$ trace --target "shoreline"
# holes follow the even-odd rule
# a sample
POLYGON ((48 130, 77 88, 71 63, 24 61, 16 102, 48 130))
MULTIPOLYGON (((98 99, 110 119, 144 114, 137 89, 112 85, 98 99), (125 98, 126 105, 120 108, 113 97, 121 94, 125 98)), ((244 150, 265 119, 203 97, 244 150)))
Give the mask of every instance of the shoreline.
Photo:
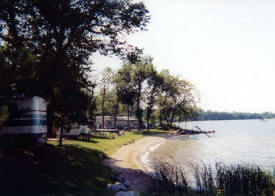
POLYGON ((154 171, 151 165, 151 161, 152 161, 150 158, 150 154, 153 152, 163 144, 164 144, 165 141, 162 141, 150 147, 148 151, 143 154, 140 158, 140 162, 144 163, 143 164, 143 166, 145 170, 145 172, 152 172, 154 171))
POLYGON ((108 166, 114 171, 119 173, 122 177, 126 179, 127 184, 133 189, 141 192, 146 190, 148 183, 150 183, 150 177, 148 174, 153 171, 150 165, 151 163, 150 154, 162 145, 164 144, 167 139, 167 134, 161 134, 153 136, 146 136, 139 140, 134 143, 123 146, 120 148, 103 163, 108 166))

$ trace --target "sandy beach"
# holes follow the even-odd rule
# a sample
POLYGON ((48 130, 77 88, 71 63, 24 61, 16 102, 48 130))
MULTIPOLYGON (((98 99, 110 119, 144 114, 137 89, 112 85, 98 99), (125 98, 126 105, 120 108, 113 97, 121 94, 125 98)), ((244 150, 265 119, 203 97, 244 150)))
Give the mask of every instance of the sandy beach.
POLYGON ((151 152, 152 152, 162 145, 166 140, 162 134, 158 136, 147 136, 139 140, 132 144, 126 145, 122 147, 108 159, 105 163, 111 167, 114 171, 119 172, 121 176, 125 178, 132 189, 140 191, 144 191, 146 188, 146 186, 149 182, 149 178, 144 173, 153 171, 150 165, 150 159, 149 157, 151 152))

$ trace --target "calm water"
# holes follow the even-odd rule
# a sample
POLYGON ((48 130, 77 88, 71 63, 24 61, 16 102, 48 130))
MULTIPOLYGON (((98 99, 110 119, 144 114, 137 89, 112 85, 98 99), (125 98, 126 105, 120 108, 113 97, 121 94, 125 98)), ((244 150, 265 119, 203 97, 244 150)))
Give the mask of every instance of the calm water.
POLYGON ((247 120, 213 121, 206 121, 182 123, 179 124, 180 126, 192 129, 197 125, 203 130, 215 130, 216 132, 209 137, 204 134, 188 136, 181 136, 167 142, 155 151, 152 155, 154 157, 166 159, 170 158, 181 164, 186 164, 192 162, 202 161, 208 163, 213 163, 218 161, 222 161, 229 164, 240 163, 256 164, 267 170, 272 171, 275 169, 275 119, 270 120, 247 120))

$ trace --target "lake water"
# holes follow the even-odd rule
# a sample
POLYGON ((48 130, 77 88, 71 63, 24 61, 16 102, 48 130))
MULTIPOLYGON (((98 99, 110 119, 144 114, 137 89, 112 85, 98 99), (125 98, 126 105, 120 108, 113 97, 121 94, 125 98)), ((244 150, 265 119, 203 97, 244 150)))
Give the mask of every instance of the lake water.
POLYGON ((246 164, 258 165, 266 170, 273 171, 275 168, 275 119, 269 120, 239 120, 217 121, 197 121, 184 123, 177 124, 184 128, 193 129, 197 125, 203 130, 215 130, 216 132, 209 137, 205 134, 175 137, 173 140, 169 140, 152 153, 153 158, 159 158, 167 160, 169 159, 174 161, 179 164, 188 164, 194 162, 214 163, 220 161, 222 161, 227 164, 245 163, 246 164))

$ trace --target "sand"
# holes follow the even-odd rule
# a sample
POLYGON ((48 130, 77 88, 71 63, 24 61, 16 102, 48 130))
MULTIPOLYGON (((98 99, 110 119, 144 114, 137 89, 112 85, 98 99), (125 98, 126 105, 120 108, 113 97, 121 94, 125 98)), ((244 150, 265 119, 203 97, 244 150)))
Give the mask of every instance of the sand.
POLYGON ((106 160, 105 164, 111 167, 114 171, 119 172, 121 176, 125 178, 129 186, 134 190, 145 191, 147 186, 150 181, 150 179, 147 174, 153 171, 150 162, 150 153, 156 149, 166 141, 165 137, 162 135, 157 136, 147 136, 139 140, 132 144, 126 145, 122 147, 111 156, 110 159, 106 160))

